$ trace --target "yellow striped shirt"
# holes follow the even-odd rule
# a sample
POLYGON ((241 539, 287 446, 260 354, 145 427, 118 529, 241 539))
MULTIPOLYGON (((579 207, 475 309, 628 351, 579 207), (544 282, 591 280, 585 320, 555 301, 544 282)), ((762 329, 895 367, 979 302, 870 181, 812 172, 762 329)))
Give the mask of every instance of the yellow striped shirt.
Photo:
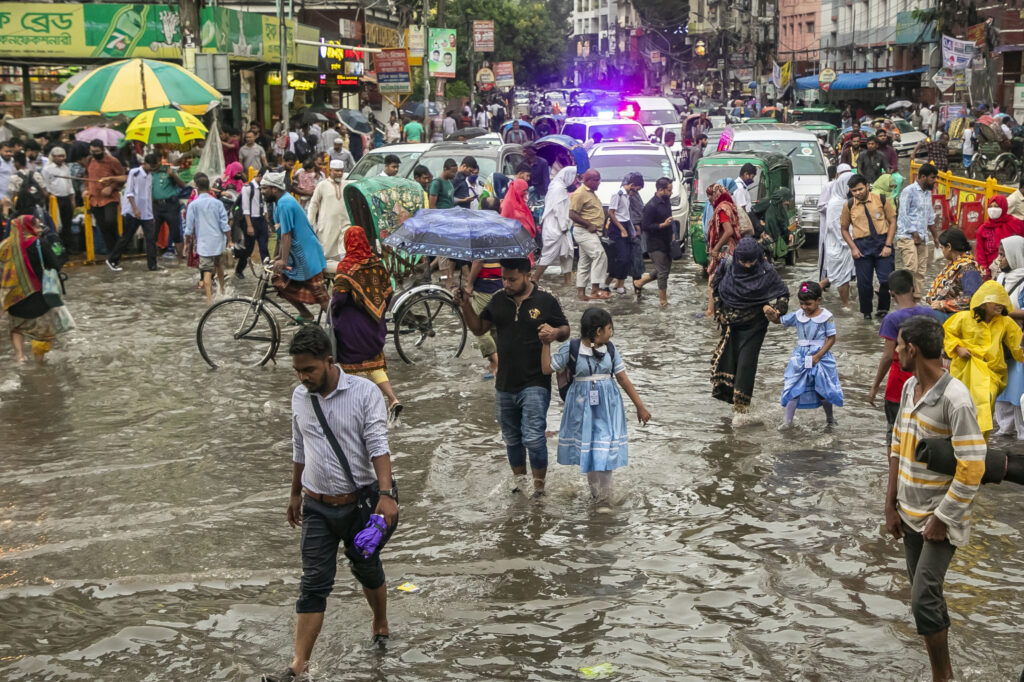
POLYGON ((899 458, 897 493, 897 509, 904 522, 918 532, 922 531, 932 513, 947 525, 947 536, 952 545, 961 546, 969 541, 972 503, 982 480, 987 446, 978 425, 976 408, 968 390, 960 381, 946 373, 915 405, 914 392, 918 382, 915 377, 910 378, 903 387, 899 414, 894 425, 890 456, 899 458), (951 439, 957 462, 955 476, 949 476, 930 471, 925 464, 916 460, 915 453, 919 441, 927 438, 951 439))

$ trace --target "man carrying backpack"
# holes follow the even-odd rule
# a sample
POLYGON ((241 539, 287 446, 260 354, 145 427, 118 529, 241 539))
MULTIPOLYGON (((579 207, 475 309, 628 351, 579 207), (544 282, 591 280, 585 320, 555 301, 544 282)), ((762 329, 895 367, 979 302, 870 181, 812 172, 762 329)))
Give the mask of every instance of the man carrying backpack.
POLYGON ((872 317, 873 282, 876 275, 879 283, 877 317, 884 317, 890 310, 890 295, 888 287, 888 278, 894 267, 893 247, 897 225, 893 203, 883 196, 869 191, 865 177, 859 174, 853 174, 848 182, 852 196, 843 207, 840 222, 842 236, 849 246, 854 260, 859 298, 860 310, 866 320, 872 317))
POLYGON ((40 172, 29 168, 25 152, 18 152, 13 155, 14 172, 11 177, 8 186, 10 201, 14 216, 29 215, 36 215, 45 211, 49 195, 46 190, 45 181, 40 172))

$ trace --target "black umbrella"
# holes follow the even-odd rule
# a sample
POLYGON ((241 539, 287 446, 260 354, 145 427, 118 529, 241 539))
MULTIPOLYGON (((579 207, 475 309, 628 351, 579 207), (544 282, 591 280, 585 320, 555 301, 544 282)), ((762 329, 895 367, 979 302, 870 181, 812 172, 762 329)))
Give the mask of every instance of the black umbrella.
POLYGON ((339 118, 346 128, 354 132, 362 134, 372 134, 372 128, 368 119, 360 111, 340 109, 338 113, 339 118))
MULTIPOLYGON (((403 115, 409 115, 415 118, 422 118, 423 116, 424 107, 423 102, 417 102, 416 104, 405 107, 401 110, 403 115)), ((434 102, 430 102, 430 113, 431 117, 439 115, 440 111, 434 102)))
POLYGON ((307 125, 315 123, 324 122, 329 120, 326 116, 320 113, 307 109, 292 117, 292 121, 298 121, 300 124, 307 125))

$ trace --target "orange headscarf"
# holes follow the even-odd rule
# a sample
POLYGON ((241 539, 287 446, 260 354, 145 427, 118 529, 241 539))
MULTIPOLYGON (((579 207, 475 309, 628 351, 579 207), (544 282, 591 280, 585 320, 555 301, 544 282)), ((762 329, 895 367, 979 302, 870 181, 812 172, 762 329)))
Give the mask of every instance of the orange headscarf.
POLYGON ((334 292, 349 294, 354 303, 363 309, 375 322, 379 322, 384 315, 393 292, 390 277, 381 259, 372 250, 362 226, 352 225, 345 231, 343 239, 345 255, 338 267, 334 282, 334 292))

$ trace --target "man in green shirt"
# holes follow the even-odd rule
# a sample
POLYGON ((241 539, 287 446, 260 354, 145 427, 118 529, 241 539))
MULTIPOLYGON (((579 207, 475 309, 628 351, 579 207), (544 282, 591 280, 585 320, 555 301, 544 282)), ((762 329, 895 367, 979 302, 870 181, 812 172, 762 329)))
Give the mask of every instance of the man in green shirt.
POLYGON ((453 181, 456 175, 458 166, 454 159, 449 158, 445 160, 440 177, 436 178, 430 183, 428 191, 429 203, 429 208, 434 209, 455 208, 454 197, 454 186, 453 181))
POLYGON ((185 187, 185 183, 169 165, 162 163, 152 171, 152 190, 154 222, 159 234, 160 225, 166 221, 168 228, 167 249, 164 254, 164 258, 182 258, 183 252, 183 243, 181 213, 181 208, 179 200, 179 189, 185 187))
POLYGON ((417 120, 407 118, 407 122, 402 130, 405 138, 405 142, 410 143, 419 143, 422 141, 424 130, 423 125, 417 120))

